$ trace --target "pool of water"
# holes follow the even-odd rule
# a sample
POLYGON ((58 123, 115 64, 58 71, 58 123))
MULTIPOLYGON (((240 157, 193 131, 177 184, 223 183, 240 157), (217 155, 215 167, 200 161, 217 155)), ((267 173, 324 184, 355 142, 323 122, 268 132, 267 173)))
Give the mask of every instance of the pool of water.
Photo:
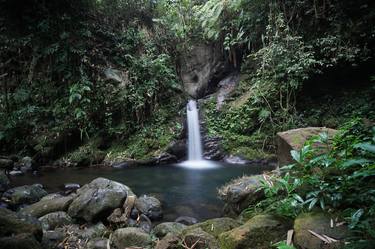
POLYGON ((79 183, 81 186, 98 177, 103 177, 120 182, 128 186, 139 196, 146 194, 154 195, 162 202, 164 215, 163 221, 171 221, 180 216, 193 216, 200 220, 217 217, 220 216, 223 204, 217 197, 217 188, 234 178, 246 175, 259 174, 266 170, 271 170, 273 167, 250 165, 230 165, 220 164, 219 167, 203 169, 191 169, 182 167, 179 165, 172 165, 148 167, 138 167, 121 169, 107 168, 87 168, 77 169, 71 168, 50 170, 43 172, 40 176, 26 175, 11 178, 13 186, 27 185, 35 183, 42 183, 48 192, 56 192, 61 191, 64 183, 79 183))

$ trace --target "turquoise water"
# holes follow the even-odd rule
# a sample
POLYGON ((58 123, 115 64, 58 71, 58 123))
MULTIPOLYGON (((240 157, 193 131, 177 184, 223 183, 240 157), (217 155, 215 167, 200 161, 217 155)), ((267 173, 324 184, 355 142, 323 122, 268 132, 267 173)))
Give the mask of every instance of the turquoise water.
POLYGON ((13 184, 18 186, 27 184, 42 183, 48 192, 56 192, 61 191, 64 183, 79 183, 81 186, 98 177, 103 177, 120 182, 128 186, 139 196, 145 194, 150 194, 160 199, 163 205, 164 216, 163 220, 167 221, 171 221, 180 216, 192 216, 200 220, 209 218, 220 217, 223 204, 217 197, 217 188, 234 178, 242 176, 262 173, 265 170, 271 170, 271 167, 251 165, 247 166, 243 165, 226 165, 222 164, 218 167, 198 170, 184 168, 178 165, 157 166, 149 167, 137 167, 121 169, 105 168, 89 168, 77 169, 71 168, 51 170, 44 173, 39 176, 25 175, 11 178, 13 184))

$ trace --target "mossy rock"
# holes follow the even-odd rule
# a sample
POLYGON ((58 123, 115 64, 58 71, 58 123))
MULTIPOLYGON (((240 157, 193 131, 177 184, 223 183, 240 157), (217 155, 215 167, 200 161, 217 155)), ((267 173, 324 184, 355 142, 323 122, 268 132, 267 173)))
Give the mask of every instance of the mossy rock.
POLYGON ((294 224, 294 231, 295 231, 293 239, 294 244, 299 248, 304 249, 322 249, 343 248, 343 240, 349 236, 349 230, 345 225, 337 226, 335 221, 337 217, 336 216, 321 212, 312 212, 310 213, 305 213, 301 214, 295 219, 294 224), (331 243, 327 244, 322 240, 312 234, 309 230, 314 232, 320 235, 325 235, 337 240, 340 240, 336 243, 331 243), (333 226, 331 228, 331 222, 333 226))
POLYGON ((191 226, 190 226, 183 231, 183 233, 188 233, 188 232, 197 228, 201 228, 204 231, 212 235, 217 238, 221 233, 228 231, 232 229, 241 225, 239 222, 231 218, 227 217, 222 217, 224 218, 216 218, 207 220, 204 222, 198 223, 191 226))
POLYGON ((214 236, 208 233, 199 227, 197 227, 197 228, 186 231, 183 235, 181 241, 184 241, 188 247, 192 247, 195 249, 208 249, 206 248, 213 249, 218 249, 222 248, 220 247, 218 242, 214 236), (194 247, 192 246, 195 245, 194 247))
POLYGON ((116 230, 113 234, 112 238, 112 242, 115 247, 119 249, 130 247, 149 247, 152 243, 151 236, 143 231, 142 229, 133 227, 126 227, 128 228, 123 228, 116 230))
POLYGON ((264 249, 272 248, 272 244, 286 239, 287 232, 291 227, 291 223, 287 220, 277 217, 270 215, 257 215, 242 225, 229 231, 223 233, 219 235, 219 241, 221 249, 264 249))
POLYGON ((0 249, 41 249, 43 248, 39 242, 32 235, 28 233, 22 233, 24 234, 20 234, 13 236, 0 238, 0 249))
POLYGON ((153 230, 154 234, 159 238, 161 238, 169 234, 177 235, 181 233, 187 226, 183 224, 176 222, 165 222, 157 225, 153 230))

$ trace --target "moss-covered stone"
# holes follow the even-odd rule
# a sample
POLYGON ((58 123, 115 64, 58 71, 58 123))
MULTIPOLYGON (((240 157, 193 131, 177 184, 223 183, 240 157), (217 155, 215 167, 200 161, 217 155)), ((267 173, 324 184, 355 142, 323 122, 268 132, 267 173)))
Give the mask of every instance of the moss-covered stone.
POLYGON ((0 238, 0 249, 41 249, 43 248, 39 242, 30 234, 26 233, 22 234, 20 234, 13 236, 0 238))
POLYGON ((178 235, 179 234, 186 228, 186 225, 176 222, 166 222, 158 224, 153 230, 153 233, 159 238, 161 238, 167 235, 168 234, 178 235))
POLYGON ((220 248, 223 249, 265 249, 272 248, 271 245, 286 238, 287 231, 291 226, 290 222, 281 218, 270 215, 257 215, 242 225, 229 231, 223 233, 219 235, 220 248))
POLYGON ((197 228, 188 230, 183 234, 181 242, 182 241, 184 241, 188 247, 193 247, 191 246, 195 245, 194 248, 197 249, 206 249, 208 248, 213 249, 217 249, 221 248, 218 243, 218 242, 214 236, 208 233, 202 229, 198 227, 197 228))
POLYGON ((128 227, 126 228, 122 228, 117 230, 113 233, 112 240, 113 245, 114 245, 119 249, 130 247, 149 247, 152 243, 151 237, 141 229, 132 227, 128 227))
POLYGON ((207 220, 204 222, 198 223, 188 227, 182 232, 184 233, 188 233, 188 232, 197 228, 201 228, 204 231, 214 236, 215 237, 217 237, 222 233, 230 230, 241 225, 239 222, 231 218, 227 217, 222 217, 224 218, 216 218, 207 220))
POLYGON ((336 216, 321 212, 312 212, 310 213, 304 213, 300 215, 295 219, 294 224, 294 231, 295 231, 293 239, 294 244, 299 248, 306 249, 322 249, 343 248, 343 240, 348 237, 349 233, 348 228, 344 225, 337 226, 336 216), (340 240, 336 243, 331 243, 327 244, 322 240, 312 234, 309 230, 321 235, 325 235, 337 240, 340 240))

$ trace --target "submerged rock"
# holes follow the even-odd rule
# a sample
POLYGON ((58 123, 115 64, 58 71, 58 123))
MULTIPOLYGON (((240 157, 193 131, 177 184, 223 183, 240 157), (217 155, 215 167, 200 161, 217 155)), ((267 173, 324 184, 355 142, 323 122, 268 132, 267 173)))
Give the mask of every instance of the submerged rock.
POLYGON ((119 249, 130 247, 149 247, 152 243, 151 237, 141 229, 140 228, 128 227, 129 228, 124 228, 118 229, 113 233, 112 237, 112 241, 111 241, 114 246, 119 249))
POLYGON ((264 197, 264 191, 256 191, 261 185, 262 175, 255 175, 253 176, 245 176, 234 180, 219 189, 218 192, 219 198, 225 202, 224 212, 229 215, 235 216, 241 213, 241 211, 248 207, 251 204, 255 203, 260 200, 264 197))
POLYGON ((153 233, 159 238, 162 238, 168 234, 179 235, 187 226, 181 223, 175 222, 165 222, 159 224, 153 229, 153 233))
POLYGON ((73 196, 68 196, 64 197, 58 197, 51 199, 45 199, 35 203, 22 209, 21 212, 29 214, 35 217, 40 217, 45 215, 49 213, 60 211, 67 211, 68 208, 70 204, 73 200, 73 196))
POLYGON ((343 240, 349 236, 349 231, 346 225, 336 225, 341 223, 337 222, 335 217, 326 213, 318 212, 314 212, 310 213, 305 213, 301 214, 295 219, 294 224, 294 231, 293 242, 298 248, 305 249, 324 249, 339 248, 343 247, 343 240), (324 235, 337 240, 337 242, 327 243, 311 233, 311 231, 323 236, 324 235))
POLYGON ((260 249, 266 249, 271 248, 271 245, 282 240, 286 239, 287 231, 291 228, 291 224, 287 221, 270 215, 257 215, 242 225, 229 231, 223 233, 219 235, 220 249, 251 249, 255 248, 260 249))
POLYGON ((17 206, 23 204, 31 204, 37 202, 48 193, 42 188, 40 184, 35 184, 33 185, 26 185, 10 189, 5 192, 4 193, 2 198, 6 200, 9 204, 13 206, 17 206))
MULTIPOLYGON (((306 140, 310 139, 312 137, 320 134, 321 133, 327 133, 330 140, 337 132, 337 130, 332 129, 324 127, 309 127, 305 128, 302 128, 289 130, 284 132, 279 132, 276 137, 278 150, 277 153, 278 160, 280 165, 286 165, 284 164, 294 163, 290 153, 291 150, 298 150, 302 148, 306 140)), ((322 148, 322 151, 326 150, 318 144, 315 144, 315 146, 322 148)))
POLYGON ((56 227, 60 227, 66 225, 72 224, 73 222, 72 218, 65 212, 61 211, 57 211, 59 212, 55 212, 47 214, 39 218, 39 220, 41 223, 44 230, 52 230, 56 228, 56 227))
POLYGON ((98 219, 107 217, 113 210, 120 207, 123 203, 127 196, 128 192, 131 192, 130 188, 120 183, 103 178, 97 178, 77 191, 77 195, 69 206, 68 213, 71 217, 76 218, 81 218, 87 221, 92 221, 98 219))
POLYGON ((147 196, 145 195, 135 200, 135 206, 140 212, 144 214, 152 220, 158 220, 162 218, 162 211, 161 202, 156 198, 151 196, 147 196))
POLYGON ((4 171, 0 170, 0 193, 1 193, 9 189, 10 185, 10 182, 7 176, 4 171))

